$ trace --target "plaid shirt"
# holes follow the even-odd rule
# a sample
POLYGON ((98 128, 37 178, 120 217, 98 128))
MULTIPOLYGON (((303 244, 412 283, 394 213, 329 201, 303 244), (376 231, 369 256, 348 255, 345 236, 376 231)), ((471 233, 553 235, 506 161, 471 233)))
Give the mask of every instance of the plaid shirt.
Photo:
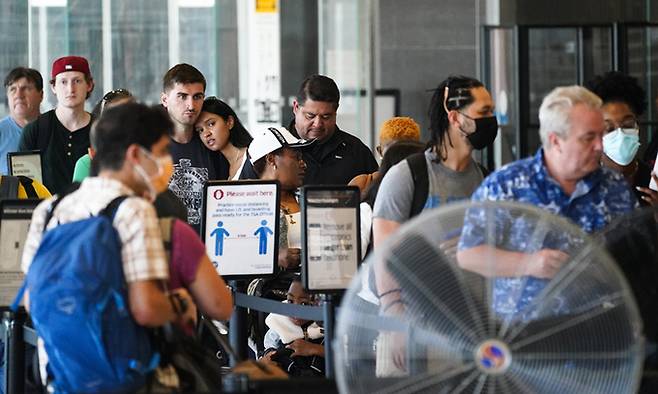
MULTIPOLYGON (((159 226, 155 211, 152 205, 142 198, 130 197, 123 201, 116 212, 113 223, 122 242, 122 255, 124 274, 127 282, 158 279, 167 280, 169 276, 168 265, 165 255, 159 226)), ((118 181, 109 178, 93 177, 84 180, 78 190, 65 197, 56 208, 47 230, 54 228, 58 224, 81 220, 97 214, 115 198, 123 195, 134 196, 134 192, 118 181)), ((54 200, 51 198, 40 203, 33 214, 22 257, 22 270, 26 273, 41 242, 45 218, 47 212, 54 200)), ((179 379, 172 368, 157 369, 156 376, 161 384, 175 386, 179 379)), ((39 339, 38 346, 40 370, 44 386, 46 383, 46 365, 48 360, 43 341, 39 339)))
MULTIPOLYGON (((167 263, 160 234, 160 230, 154 208, 146 200, 139 198, 127 198, 118 208, 113 222, 122 242, 122 255, 124 274, 127 282, 157 279, 167 280, 169 276, 167 263)), ((106 178, 95 177, 85 179, 78 190, 65 197, 55 210, 47 229, 51 229, 59 223, 65 223, 84 219, 97 214, 115 198, 122 195, 134 196, 133 192, 118 181, 106 178)), ((22 257, 22 269, 26 274, 42 239, 42 231, 47 210, 51 205, 54 199, 48 199, 40 204, 34 211, 22 257)))

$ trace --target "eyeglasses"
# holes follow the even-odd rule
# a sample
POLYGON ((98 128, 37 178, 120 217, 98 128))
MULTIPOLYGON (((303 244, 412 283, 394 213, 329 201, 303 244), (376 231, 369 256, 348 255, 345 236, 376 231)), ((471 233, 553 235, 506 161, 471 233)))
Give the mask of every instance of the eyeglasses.
POLYGON ((639 125, 637 119, 633 118, 628 118, 619 123, 613 123, 612 121, 606 120, 606 133, 609 133, 619 128, 623 129, 638 129, 639 125))

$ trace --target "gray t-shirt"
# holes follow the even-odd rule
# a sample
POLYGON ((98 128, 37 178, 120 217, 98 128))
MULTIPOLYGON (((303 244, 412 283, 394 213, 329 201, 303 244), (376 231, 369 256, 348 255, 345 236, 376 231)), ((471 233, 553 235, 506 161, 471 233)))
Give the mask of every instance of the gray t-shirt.
MULTIPOLYGON (((429 184, 428 195, 423 211, 448 203, 468 199, 483 180, 483 172, 473 159, 464 171, 455 171, 436 161, 436 155, 430 150, 426 150, 425 157, 427 163, 429 184)), ((409 217, 414 191, 414 183, 407 160, 403 160, 391 168, 384 177, 381 184, 375 201, 373 217, 394 221, 400 223, 405 222, 409 217)))

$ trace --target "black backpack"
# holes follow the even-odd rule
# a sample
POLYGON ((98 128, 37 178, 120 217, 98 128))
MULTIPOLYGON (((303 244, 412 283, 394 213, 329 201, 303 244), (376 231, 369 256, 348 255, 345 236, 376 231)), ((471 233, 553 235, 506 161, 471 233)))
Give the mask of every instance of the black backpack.
MULTIPOLYGON (((427 201, 429 190, 429 184, 428 171, 425 152, 421 152, 410 155, 406 159, 413 179, 414 189, 408 220, 416 216, 421 213, 427 201)), ((374 295, 378 295, 376 287, 374 267, 371 266, 368 285, 374 295)), ((490 173, 487 169, 480 164, 476 163, 482 173, 484 178, 490 173)), ((370 245, 366 255, 372 251, 370 245)))
MULTIPOLYGON (((414 184, 414 192, 409 217, 410 219, 419 214, 423 209, 426 203, 429 191, 429 184, 427 164, 424 151, 409 156, 406 160, 410 169, 414 184)), ((476 163, 485 178, 489 175, 489 171, 479 163, 476 163)))

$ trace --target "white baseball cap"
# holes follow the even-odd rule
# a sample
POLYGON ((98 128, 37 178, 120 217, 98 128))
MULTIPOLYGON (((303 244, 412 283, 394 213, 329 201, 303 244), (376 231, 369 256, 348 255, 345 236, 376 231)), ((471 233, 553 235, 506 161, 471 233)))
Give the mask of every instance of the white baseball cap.
POLYGON ((306 140, 295 137, 284 127, 272 127, 262 130, 253 135, 253 139, 248 148, 249 157, 252 164, 269 153, 273 152, 283 147, 296 148, 302 148, 310 145, 316 140, 306 140))

